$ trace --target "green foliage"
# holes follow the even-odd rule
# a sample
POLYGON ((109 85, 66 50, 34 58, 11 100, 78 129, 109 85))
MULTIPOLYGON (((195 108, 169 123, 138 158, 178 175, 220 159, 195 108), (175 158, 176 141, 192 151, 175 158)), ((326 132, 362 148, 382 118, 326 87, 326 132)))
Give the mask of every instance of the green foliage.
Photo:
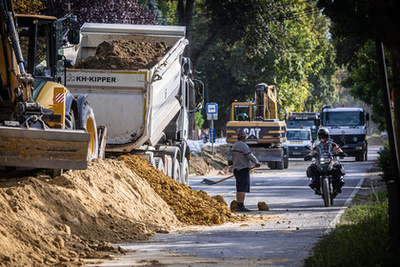
POLYGON ((195 126, 196 128, 194 129, 199 130, 203 128, 204 121, 204 118, 202 116, 200 112, 196 112, 195 115, 195 126))
POLYGON ((392 169, 392 165, 391 159, 389 142, 387 141, 386 140, 383 150, 378 152, 379 154, 378 161, 378 165, 382 171, 383 172, 382 176, 385 181, 388 182, 388 181, 393 179, 392 169))
MULTIPOLYGON (((371 120, 378 125, 379 130, 385 129, 384 109, 382 105, 379 78, 379 73, 376 59, 373 29, 371 23, 370 4, 370 0, 354 0, 340 1, 318 0, 318 5, 331 20, 331 24, 330 31, 332 35, 332 41, 337 52, 336 63, 345 68, 349 73, 349 77, 342 82, 342 86, 346 87, 346 91, 350 93, 352 97, 358 99, 371 106, 371 120)), ((386 58, 390 59, 390 54, 386 53, 386 58)), ((350 100, 347 96, 345 100, 350 100)), ((390 71, 388 74, 390 80, 390 71)))
POLYGON ((138 0, 138 3, 147 6, 149 9, 157 12, 157 19, 161 25, 176 25, 178 24, 178 20, 176 12, 177 8, 177 1, 169 0, 138 0))
POLYGON ((356 54, 356 63, 354 67, 350 69, 350 78, 346 81, 348 86, 351 86, 350 92, 353 96, 370 105, 371 105, 372 114, 371 118, 379 127, 382 131, 385 127, 384 111, 383 107, 380 87, 378 66, 376 60, 375 43, 369 40, 356 54))
POLYGON ((386 198, 384 201, 376 203, 364 205, 356 205, 348 208, 342 218, 351 221, 351 223, 337 226, 331 233, 323 238, 314 248, 314 254, 307 259, 305 265, 306 267, 311 266, 384 266, 400 266, 400 255, 396 255, 390 251, 389 219, 388 210, 388 202, 386 198))
POLYGON ((207 98, 211 102, 217 102, 219 106, 219 120, 216 127, 223 128, 228 119, 229 106, 235 100, 241 101, 254 100, 254 89, 256 84, 263 82, 277 86, 280 104, 279 112, 282 116, 287 108, 293 111, 313 110, 315 105, 321 105, 337 98, 333 80, 336 68, 333 47, 328 41, 328 25, 327 21, 314 4, 308 1, 295 1, 291 0, 277 1, 256 0, 248 1, 211 1, 205 1, 203 12, 199 15, 199 19, 194 21, 194 29, 200 32, 194 35, 194 50, 201 48, 196 44, 203 44, 205 39, 212 34, 218 32, 218 36, 209 48, 203 52, 197 63, 196 67, 204 82, 206 79, 207 98))
POLYGON ((16 13, 21 14, 39 14, 41 9, 42 9, 42 4, 40 1, 32 0, 15 0, 14 3, 14 8, 16 13))
POLYGON ((157 24, 155 9, 154 11, 138 3, 138 0, 115 0, 111 1, 105 0, 90 1, 72 0, 65 1, 63 0, 40 0, 43 4, 44 9, 42 13, 60 18, 72 12, 78 17, 78 21, 82 24, 86 22, 107 23, 139 24, 157 24))

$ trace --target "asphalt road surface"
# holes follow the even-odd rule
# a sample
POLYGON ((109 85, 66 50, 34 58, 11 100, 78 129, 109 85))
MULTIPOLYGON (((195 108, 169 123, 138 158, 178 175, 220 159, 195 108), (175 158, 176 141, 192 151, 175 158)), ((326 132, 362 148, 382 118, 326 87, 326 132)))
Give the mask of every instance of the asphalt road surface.
MULTIPOLYGON (((262 167, 251 175, 251 192, 246 195, 245 204, 247 208, 251 209, 253 218, 252 222, 239 223, 235 224, 229 223, 220 226, 204 227, 188 227, 180 231, 167 234, 159 234, 151 238, 150 242, 130 244, 118 244, 131 252, 115 260, 90 266, 146 266, 157 264, 164 266, 303 266, 303 261, 309 256, 313 246, 321 237, 332 229, 358 190, 369 169, 377 158, 378 147, 369 147, 368 162, 355 162, 353 156, 342 160, 346 170, 344 191, 336 197, 332 207, 325 207, 321 196, 315 195, 313 191, 308 187, 309 181, 305 173, 310 162, 305 162, 301 159, 290 159, 289 168, 284 170, 272 170, 262 167), (270 211, 258 211, 257 202, 265 202, 269 207, 270 211)), ((210 196, 219 195, 223 196, 228 205, 232 200, 236 199, 235 182, 233 178, 214 185, 205 185, 200 182, 205 178, 216 181, 225 177, 196 176, 190 178, 190 185, 193 189, 206 191, 210 196)))

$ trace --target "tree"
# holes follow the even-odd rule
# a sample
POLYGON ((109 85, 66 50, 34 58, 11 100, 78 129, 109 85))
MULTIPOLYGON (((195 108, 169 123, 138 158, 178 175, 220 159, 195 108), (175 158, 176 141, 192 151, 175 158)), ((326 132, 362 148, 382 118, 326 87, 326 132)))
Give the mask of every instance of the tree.
MULTIPOLYGON (((199 28, 206 29, 209 37, 214 33, 219 33, 213 44, 207 44, 210 49, 202 51, 202 55, 197 61, 197 69, 201 70, 207 81, 209 97, 213 99, 218 99, 220 121, 218 127, 222 128, 228 119, 229 105, 236 99, 241 101, 252 100, 254 96, 254 88, 257 83, 263 82, 277 85, 280 101, 280 111, 282 116, 287 107, 293 111, 301 111, 306 108, 307 99, 315 87, 321 91, 320 99, 326 99, 326 92, 331 91, 332 98, 336 94, 331 82, 335 69, 333 48, 327 41, 327 27, 316 26, 316 19, 325 20, 314 5, 299 1, 245 1, 246 6, 241 6, 235 1, 236 6, 227 5, 218 9, 218 4, 214 2, 215 15, 209 19, 212 26, 194 26, 194 29, 199 28), (325 83, 321 82, 318 88, 311 83, 320 79, 326 79, 325 83), (223 20, 222 16, 226 13, 230 13, 223 20), (241 19, 236 19, 242 11, 241 19), (316 79, 311 79, 313 74, 316 79), (252 4, 252 8, 248 7, 252 4)), ((195 44, 200 43, 193 51, 206 47, 201 40, 195 40, 195 44)), ((195 35, 205 38, 203 33, 195 35)))
POLYGON ((14 8, 17 14, 39 14, 41 9, 42 9, 42 3, 34 0, 15 0, 14 3, 14 8))
POLYGON ((43 14, 54 16, 60 18, 71 12, 78 16, 78 21, 83 22, 112 23, 148 24, 157 24, 156 13, 147 8, 143 4, 138 4, 137 0, 108 0, 88 1, 70 0, 66 2, 62 0, 42 0, 43 5, 44 7, 43 14))
MULTIPOLYGON (((383 101, 377 101, 378 105, 385 102, 385 106, 381 105, 381 110, 385 110, 385 118, 388 129, 392 129, 392 116, 385 87, 387 83, 385 73, 383 69, 385 61, 383 56, 381 42, 382 42, 389 48, 391 56, 392 78, 392 87, 394 104, 395 136, 391 133, 393 131, 388 131, 391 150, 393 175, 394 186, 389 187, 390 215, 390 229, 393 240, 393 247, 396 252, 400 252, 400 231, 398 228, 400 221, 400 176, 399 169, 400 147, 400 133, 399 129, 400 111, 400 71, 399 67, 400 61, 400 38, 397 33, 400 25, 400 18, 398 15, 400 11, 400 3, 395 0, 380 1, 374 0, 341 0, 337 1, 319 0, 318 4, 332 20, 332 32, 338 48, 341 48, 341 44, 346 42, 353 43, 352 50, 357 53, 343 53, 342 59, 346 59, 346 63, 349 68, 351 79, 350 84, 354 85, 352 92, 356 94, 364 100, 375 102, 374 97, 380 87, 383 101), (368 42, 375 42, 376 61, 370 60, 371 46, 368 42), (376 81, 376 69, 372 69, 378 65, 380 70, 380 81, 376 81), (358 67, 364 67, 358 71, 358 67)), ((375 113, 375 120, 378 113, 375 113)))

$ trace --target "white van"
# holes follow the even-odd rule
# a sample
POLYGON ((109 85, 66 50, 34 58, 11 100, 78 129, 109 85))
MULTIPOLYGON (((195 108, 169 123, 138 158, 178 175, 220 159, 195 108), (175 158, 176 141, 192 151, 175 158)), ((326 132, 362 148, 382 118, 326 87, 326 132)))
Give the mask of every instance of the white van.
POLYGON ((289 154, 288 152, 289 157, 294 158, 298 158, 306 156, 312 150, 313 146, 312 136, 311 131, 310 129, 304 129, 300 128, 298 129, 290 128, 288 129, 287 130, 287 141, 283 144, 287 145, 289 154))

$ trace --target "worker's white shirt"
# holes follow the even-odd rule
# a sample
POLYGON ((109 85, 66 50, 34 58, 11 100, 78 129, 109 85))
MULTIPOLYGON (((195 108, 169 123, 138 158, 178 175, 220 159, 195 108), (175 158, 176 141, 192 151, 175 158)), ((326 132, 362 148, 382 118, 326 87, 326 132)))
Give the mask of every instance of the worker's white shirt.
POLYGON ((258 159, 254 156, 247 144, 241 141, 237 141, 232 147, 231 154, 232 152, 232 158, 233 168, 239 170, 246 168, 250 168, 252 166, 252 162, 256 164, 260 164, 259 163, 258 159))

